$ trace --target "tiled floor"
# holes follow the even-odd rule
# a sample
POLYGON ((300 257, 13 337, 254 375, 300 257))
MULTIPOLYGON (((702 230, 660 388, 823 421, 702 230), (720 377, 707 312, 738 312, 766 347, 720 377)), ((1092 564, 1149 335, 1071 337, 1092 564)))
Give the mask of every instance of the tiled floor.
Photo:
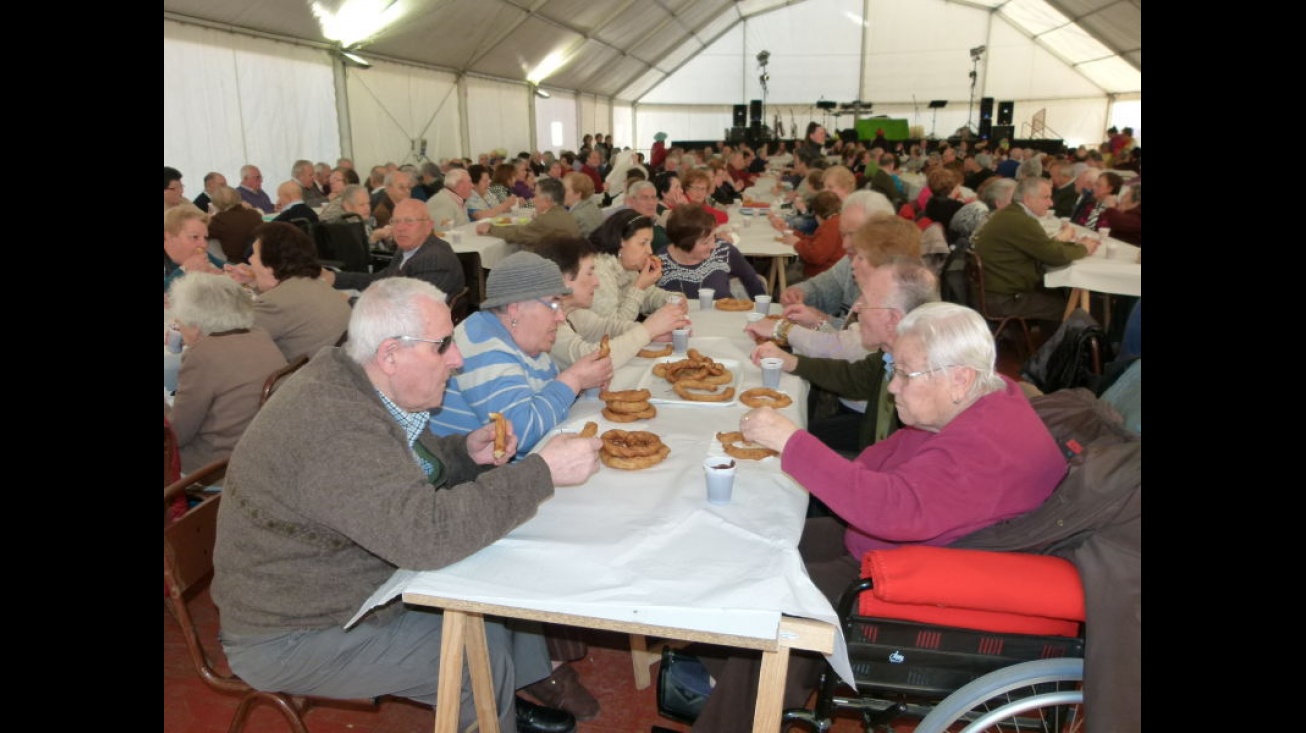
MULTIPOLYGON (((686 732, 689 727, 661 717, 656 710, 655 684, 644 690, 635 689, 626 636, 595 631, 589 638, 589 657, 574 663, 586 687, 599 699, 603 710, 596 719, 578 724, 577 733, 649 733, 655 725, 673 731, 686 732)), ((165 609, 164 617, 164 733, 225 733, 238 699, 212 690, 194 673, 177 625, 165 609)), ((306 716, 311 733, 419 733, 433 728, 433 714, 429 708, 404 701, 387 700, 375 708, 319 707, 306 716)), ((285 733, 289 727, 269 706, 259 706, 248 720, 247 733, 285 733)), ((1010 342, 1003 343, 997 367, 1005 375, 1016 377, 1024 358, 1015 352, 1010 342)), ((213 629, 217 616, 205 591, 195 604, 202 623, 213 629)), ((837 720, 830 733, 853 733, 862 729, 855 719, 837 720)), ((894 728, 899 733, 911 729, 909 724, 894 728)), ((656 681, 656 665, 651 672, 656 681)))

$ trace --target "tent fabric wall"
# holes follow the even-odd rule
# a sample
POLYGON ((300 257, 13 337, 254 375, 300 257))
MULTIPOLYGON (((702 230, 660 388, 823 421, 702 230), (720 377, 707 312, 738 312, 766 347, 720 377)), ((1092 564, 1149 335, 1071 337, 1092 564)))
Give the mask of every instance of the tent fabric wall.
POLYGON ((517 151, 533 148, 534 133, 529 127, 530 100, 536 97, 526 84, 504 82, 476 77, 466 77, 467 123, 468 148, 473 159, 480 153, 503 147, 513 155, 517 151))
POLYGON ((239 167, 248 163, 258 165, 264 176, 264 188, 270 191, 289 178, 294 161, 301 158, 334 162, 340 153, 339 126, 336 112, 332 65, 327 53, 301 46, 164 20, 164 162, 182 171, 191 198, 202 190, 202 177, 209 171, 221 172, 233 187, 239 184, 239 167))
MULTIPOLYGON (((578 140, 581 134, 577 125, 577 119, 583 117, 584 98, 574 94, 559 92, 551 92, 550 98, 538 98, 534 99, 535 109, 535 144, 531 150, 548 150, 559 152, 565 149, 576 150, 579 146, 578 140)), ((514 155, 521 150, 509 151, 510 155, 514 155)))
POLYGON ((353 158, 358 170, 364 172, 373 165, 388 163, 420 163, 420 146, 414 151, 412 141, 426 139, 426 157, 436 161, 461 154, 460 105, 456 77, 452 74, 405 65, 376 61, 370 69, 344 68, 348 101, 353 158))

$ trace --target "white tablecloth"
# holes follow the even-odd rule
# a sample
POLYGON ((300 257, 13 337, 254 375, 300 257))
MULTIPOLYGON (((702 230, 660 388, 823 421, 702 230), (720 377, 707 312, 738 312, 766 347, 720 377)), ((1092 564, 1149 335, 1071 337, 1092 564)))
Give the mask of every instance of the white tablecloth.
MULTIPOLYGON (((739 462, 731 504, 714 507, 706 502, 702 463, 705 457, 724 455, 714 433, 737 430, 744 405, 659 405, 656 419, 625 424, 609 423, 598 414, 603 404, 596 399, 579 399, 562 428, 581 428, 587 419, 597 421, 601 432, 610 428, 655 431, 672 450, 665 462, 638 472, 604 467, 583 486, 559 487, 555 496, 541 505, 537 516, 489 547, 460 562, 435 572, 399 571, 361 607, 359 614, 406 592, 531 609, 765 639, 776 639, 781 613, 839 624, 833 608, 808 578, 796 546, 803 527, 808 493, 779 470, 779 458, 739 462)), ((743 331, 746 312, 702 311, 690 304, 695 333, 689 345, 714 358, 740 360, 741 389, 760 386, 760 370, 746 359, 753 343, 743 331)), ((786 373, 780 387, 795 399, 783 412, 802 425, 805 417, 806 383, 786 373)), ((612 389, 632 389, 655 362, 637 358, 617 371, 612 389)), ((836 634, 835 669, 852 679, 842 635, 836 634)))
MULTIPOLYGON (((1050 270, 1045 273, 1044 284, 1048 287, 1065 287, 1080 288, 1096 292, 1133 296, 1141 296, 1141 248, 1114 238, 1108 238, 1102 241, 1094 255, 1076 260, 1067 266, 1050 270)), ((1076 225, 1077 234, 1099 236, 1095 232, 1076 225)), ((1045 230, 1050 229, 1054 234, 1060 222, 1053 224, 1045 220, 1045 230)))

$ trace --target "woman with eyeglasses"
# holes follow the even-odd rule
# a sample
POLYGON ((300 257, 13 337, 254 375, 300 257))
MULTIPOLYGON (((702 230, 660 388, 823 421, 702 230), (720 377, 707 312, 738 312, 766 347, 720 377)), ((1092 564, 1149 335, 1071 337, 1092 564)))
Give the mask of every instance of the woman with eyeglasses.
MULTIPOLYGON (((889 387, 903 428, 865 448, 854 460, 847 459, 770 407, 756 408, 744 414, 739 423, 744 438, 780 452, 781 468, 829 507, 838 517, 809 518, 798 547, 809 575, 826 597, 836 599, 860 574, 862 559, 868 551, 910 545, 944 546, 978 530, 1037 508, 1050 496, 1068 469, 1056 442, 1018 385, 995 371, 996 351, 991 331, 979 313, 954 303, 932 302, 909 311, 898 324, 889 387)), ((748 681, 757 679, 760 658, 741 656, 719 646, 696 649, 717 683, 692 730, 726 732, 749 730, 734 721, 746 720, 753 703, 747 691, 748 681)), ((817 654, 791 654, 785 706, 801 705, 815 685, 825 661, 817 654)))
POLYGON ((595 270, 599 285, 590 308, 601 313, 613 313, 629 320, 635 320, 642 314, 652 313, 666 304, 669 293, 656 286, 662 272, 662 262, 653 252, 652 244, 655 236, 655 220, 633 209, 624 209, 614 212, 588 238, 596 251, 595 270))
POLYGON ((712 214, 719 226, 727 224, 729 220, 728 213, 713 207, 713 203, 708 197, 714 188, 712 175, 708 170, 695 168, 686 170, 681 174, 682 184, 685 197, 689 203, 701 205, 708 213, 712 214))
POLYGON ((556 264, 532 252, 522 250, 503 259, 491 270, 486 283, 486 296, 478 310, 455 327, 454 338, 464 360, 463 368, 450 379, 442 406, 431 414, 429 427, 437 435, 466 433, 490 422, 490 413, 499 413, 509 420, 518 439, 518 455, 524 455, 568 416, 571 407, 582 390, 608 385, 614 371, 611 357, 598 358, 597 352, 583 356, 563 370, 550 354, 566 315, 564 297, 572 294, 556 264))
POLYGON ((609 337, 610 357, 614 368, 626 363, 652 341, 670 342, 673 329, 690 327, 686 302, 664 305, 641 322, 614 312, 592 309, 594 297, 600 283, 596 270, 597 253, 589 241, 582 238, 559 236, 543 240, 534 252, 557 264, 563 275, 564 283, 572 293, 563 297, 563 310, 566 315, 551 351, 554 360, 563 368, 599 349, 602 337, 609 337))

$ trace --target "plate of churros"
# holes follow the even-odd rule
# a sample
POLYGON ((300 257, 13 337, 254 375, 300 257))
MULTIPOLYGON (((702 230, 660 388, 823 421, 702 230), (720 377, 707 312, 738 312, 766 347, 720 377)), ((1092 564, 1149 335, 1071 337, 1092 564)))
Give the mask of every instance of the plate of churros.
POLYGON ((686 357, 671 356, 657 359, 651 368, 642 377, 638 386, 650 392, 649 402, 655 404, 670 404, 712 407, 732 406, 738 404, 738 398, 741 362, 736 359, 725 359, 717 360, 701 355, 695 349, 691 349, 686 357))

